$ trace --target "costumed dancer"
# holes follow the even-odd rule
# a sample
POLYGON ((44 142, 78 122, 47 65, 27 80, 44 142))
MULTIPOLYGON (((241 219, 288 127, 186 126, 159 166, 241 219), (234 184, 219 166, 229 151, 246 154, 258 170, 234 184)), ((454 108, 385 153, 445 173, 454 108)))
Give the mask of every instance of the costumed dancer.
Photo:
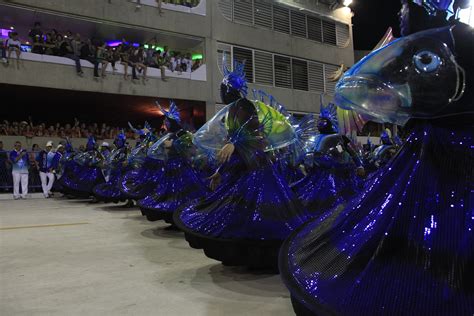
POLYGON ((321 103, 319 121, 317 126, 319 133, 314 136, 306 147, 307 153, 305 161, 305 168, 308 174, 301 180, 290 185, 306 208, 315 215, 319 215, 348 200, 360 190, 361 180, 357 177, 362 177, 366 174, 362 164, 362 160, 352 146, 349 138, 338 133, 338 125, 336 108, 334 104, 323 106, 323 96, 321 96, 321 103))
POLYGON ((110 154, 106 156, 104 172, 106 176, 107 182, 98 185, 94 187, 94 196, 100 201, 117 203, 120 201, 125 201, 126 197, 119 188, 119 180, 124 173, 129 170, 128 159, 129 150, 126 145, 126 136, 123 130, 116 136, 114 142, 115 148, 110 154))
POLYGON ((294 131, 283 115, 259 101, 251 102, 246 97, 247 86, 243 69, 244 65, 236 62, 232 73, 224 67, 225 78, 221 84, 221 99, 227 106, 219 112, 195 134, 194 142, 197 146, 209 149, 220 149, 217 156, 222 164, 212 177, 211 186, 215 191, 203 199, 175 212, 174 217, 175 223, 185 234, 186 239, 192 248, 203 249, 206 256, 220 261, 225 265, 240 265, 263 268, 276 268, 278 250, 283 240, 307 219, 304 209, 284 179, 276 170, 265 152, 288 146, 294 139, 294 131), (220 186, 221 174, 228 174, 220 186))
POLYGON ((165 116, 165 123, 168 134, 153 146, 152 152, 150 156, 157 155, 155 148, 160 148, 164 147, 165 152, 164 155, 165 158, 164 173, 153 192, 137 202, 143 214, 149 221, 163 220, 168 223, 173 224, 173 212, 191 201, 205 196, 208 192, 207 188, 197 172, 193 168, 191 164, 191 157, 190 152, 193 146, 192 139, 193 135, 182 127, 179 111, 175 103, 171 100, 169 111, 164 110, 157 102, 158 106, 165 116))
POLYGON ((397 152, 397 147, 392 140, 390 136, 390 132, 387 128, 380 136, 380 140, 381 144, 373 149, 368 156, 367 163, 367 168, 369 173, 371 173, 386 165, 390 160, 397 152))
POLYGON ((63 186, 61 178, 65 174, 67 169, 77 166, 73 161, 74 154, 76 154, 70 141, 67 137, 64 145, 58 145, 56 152, 60 154, 59 162, 56 169, 56 181, 54 182, 53 189, 66 195, 66 191, 63 186))
POLYGON ((105 180, 100 165, 104 159, 103 157, 96 147, 96 142, 94 136, 89 136, 85 152, 76 154, 73 159, 73 163, 74 165, 66 169, 61 179, 61 183, 68 195, 76 197, 90 197, 93 193, 93 188, 97 185, 106 181, 105 180))
POLYGON ((163 161, 159 159, 154 159, 147 156, 149 149, 154 143, 158 141, 156 136, 151 132, 151 128, 148 123, 145 123, 145 128, 140 130, 134 129, 132 125, 129 123, 130 127, 138 134, 141 140, 131 152, 128 161, 130 168, 120 179, 119 187, 122 192, 129 199, 138 200, 150 194, 156 186, 163 172, 163 161))
MULTIPOLYGON (((301 315, 471 315, 474 310, 474 168, 474 95, 474 29, 462 23, 455 22, 447 26, 418 32, 397 40, 367 56, 347 72, 337 85, 335 102, 342 107, 354 109, 383 121, 403 125, 411 132, 399 153, 367 183, 366 189, 350 202, 346 207, 336 211, 329 218, 312 220, 297 230, 283 245, 280 258, 280 272, 292 295, 295 311, 301 315)), ((453 1, 429 1, 423 1, 423 8, 405 1, 403 15, 404 21, 410 20, 410 33, 431 25, 431 20, 446 16, 445 11, 453 1), (424 12, 422 17, 415 12, 424 12)))

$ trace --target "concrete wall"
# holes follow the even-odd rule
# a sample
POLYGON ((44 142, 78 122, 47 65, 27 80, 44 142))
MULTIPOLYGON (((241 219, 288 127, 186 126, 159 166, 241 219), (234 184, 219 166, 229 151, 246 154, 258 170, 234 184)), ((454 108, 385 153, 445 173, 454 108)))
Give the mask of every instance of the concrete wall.
POLYGON ((109 75, 104 79, 93 79, 93 70, 89 68, 83 68, 84 76, 79 78, 76 74, 74 66, 21 60, 19 70, 16 66, 16 61, 12 59, 9 66, 0 65, 0 83, 35 86, 41 87, 106 93, 145 96, 206 101, 208 98, 208 83, 204 81, 199 81, 187 79, 181 79, 169 78, 167 82, 157 79, 151 78, 146 82, 139 80, 135 82, 123 79, 122 75, 109 75))
MULTIPOLYGON (((2 141, 4 146, 4 150, 8 151, 13 150, 14 143, 17 141, 21 142, 24 149, 31 150, 33 144, 38 144, 43 150, 48 141, 53 141, 54 145, 54 148, 59 145, 60 142, 64 142, 64 138, 54 137, 39 137, 27 138, 23 136, 0 136, 0 141, 2 141)), ((69 138, 74 148, 77 148, 81 145, 87 145, 87 138, 69 138)), ((108 142, 112 147, 113 139, 106 139, 104 140, 97 140, 98 145, 102 144, 103 141, 108 142)), ((131 139, 126 141, 128 141, 131 146, 135 146, 136 141, 131 139)))

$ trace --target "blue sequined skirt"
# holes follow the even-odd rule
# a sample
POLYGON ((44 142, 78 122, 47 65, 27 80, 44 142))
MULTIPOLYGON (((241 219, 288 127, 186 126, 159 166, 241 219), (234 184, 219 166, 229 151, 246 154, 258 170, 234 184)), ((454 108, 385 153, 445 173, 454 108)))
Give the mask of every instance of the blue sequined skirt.
POLYGON ((472 315, 474 306, 474 126, 441 126, 419 120, 408 140, 396 157, 370 180, 364 190, 345 207, 336 209, 308 222, 294 233, 283 245, 280 255, 280 270, 284 281, 292 294, 296 311, 306 310, 319 315, 472 315))
POLYGON ((347 201, 356 194, 360 190, 361 180, 357 179, 353 166, 343 167, 345 168, 336 169, 316 168, 310 171, 307 176, 291 185, 291 187, 303 204, 303 206, 315 216, 326 212, 336 206, 347 201))
POLYGON ((162 219, 172 224, 173 212, 191 201, 206 196, 208 190, 196 171, 193 169, 185 159, 178 157, 168 159, 164 168, 164 174, 153 193, 138 201, 138 205, 143 213, 149 220, 153 221, 162 219))
POLYGON ((193 248, 202 248, 208 257, 221 261, 228 265, 245 265, 259 267, 272 267, 276 266, 278 250, 282 242, 291 232, 304 223, 308 216, 300 203, 283 178, 279 174, 272 165, 268 164, 249 171, 235 171, 234 175, 229 175, 219 188, 204 199, 194 203, 175 213, 175 224, 185 232, 186 238, 193 248))
POLYGON ((140 168, 127 171, 120 179, 119 184, 119 188, 126 198, 138 200, 144 198, 156 188, 164 173, 163 167, 164 163, 163 161, 149 158, 146 158, 144 164, 140 168))
POLYGON ((94 194, 98 200, 106 202, 114 202, 125 201, 127 198, 125 194, 120 190, 119 186, 120 180, 122 176, 128 169, 120 167, 116 167, 111 173, 109 177, 109 181, 105 183, 99 184, 95 186, 93 190, 94 194))
POLYGON ((76 196, 90 196, 93 192, 93 188, 97 185, 101 183, 105 182, 101 169, 99 167, 81 166, 75 162, 71 162, 68 166, 60 180, 63 187, 65 193, 76 196))

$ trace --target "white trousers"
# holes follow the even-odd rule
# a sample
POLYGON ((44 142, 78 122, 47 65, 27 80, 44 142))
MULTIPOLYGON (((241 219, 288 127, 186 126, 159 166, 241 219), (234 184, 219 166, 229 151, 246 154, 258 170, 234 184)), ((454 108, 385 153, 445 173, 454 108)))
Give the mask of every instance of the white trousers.
POLYGON ((52 173, 50 173, 40 172, 40 176, 43 193, 45 197, 48 197, 49 193, 51 190, 53 186, 55 179, 55 175, 52 173))
POLYGON ((25 198, 28 193, 28 173, 23 173, 12 171, 14 189, 13 193, 15 198, 19 198, 20 196, 20 182, 21 184, 21 197, 25 198))

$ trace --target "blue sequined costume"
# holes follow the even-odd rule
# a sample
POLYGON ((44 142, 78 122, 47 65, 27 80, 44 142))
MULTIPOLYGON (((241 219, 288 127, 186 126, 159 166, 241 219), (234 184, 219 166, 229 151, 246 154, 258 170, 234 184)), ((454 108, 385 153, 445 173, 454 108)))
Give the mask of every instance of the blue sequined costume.
POLYGON ((158 140, 148 129, 145 131, 141 130, 136 132, 144 139, 132 150, 129 156, 128 163, 130 169, 119 179, 119 188, 126 198, 137 200, 142 198, 153 191, 161 177, 163 170, 163 161, 159 159, 153 159, 147 155, 150 146, 158 140))
POLYGON ((312 138, 311 142, 307 147, 306 166, 308 173, 304 178, 292 184, 292 188, 307 209, 314 215, 321 214, 346 201, 359 191, 362 180, 357 177, 355 172, 356 168, 362 168, 362 160, 351 146, 350 140, 345 136, 337 133, 337 127, 336 110, 335 106, 331 104, 325 107, 321 103, 321 109, 320 120, 318 124, 319 133, 312 138))
POLYGON ((116 147, 106 159, 105 170, 108 176, 108 182, 100 184, 94 187, 94 194, 98 201, 113 202, 125 201, 126 197, 119 188, 119 181, 123 174, 129 170, 129 165, 127 164, 128 154, 128 149, 126 146, 126 137, 123 131, 116 137, 114 143, 116 147))
MULTIPOLYGON (((180 122, 179 112, 174 102, 171 103, 169 112, 161 108, 166 117, 165 123, 169 132, 160 142, 154 145, 159 148, 165 147, 163 154, 165 158, 164 171, 160 180, 153 192, 137 202, 143 214, 149 221, 163 220, 173 225, 173 212, 191 201, 204 196, 208 193, 207 188, 197 172, 192 167, 189 155, 192 145, 192 134, 182 129, 180 122)), ((148 155, 153 156, 162 151, 158 150, 148 155)))
POLYGON ((103 158, 99 151, 96 149, 94 137, 90 136, 86 148, 86 152, 76 154, 71 163, 65 171, 60 180, 66 194, 78 197, 88 197, 93 194, 93 188, 99 184, 105 182, 105 180, 101 170, 100 165, 103 160, 103 158))
MULTIPOLYGON (((176 212, 174 217, 176 225, 185 232, 185 238, 193 248, 203 249, 206 256, 220 261, 225 265, 242 265, 256 267, 276 267, 278 250, 282 242, 289 234, 306 220, 306 213, 284 179, 276 170, 264 151, 265 143, 260 137, 266 133, 260 129, 263 120, 259 119, 256 110, 257 104, 240 97, 242 75, 235 79, 236 74, 227 72, 226 77, 221 87, 222 100, 229 105, 225 120, 228 142, 233 144, 234 150, 228 162, 221 166, 219 172, 227 173, 226 178, 216 190, 203 199, 176 212)), ((218 122, 223 121, 218 112, 214 118, 218 122)), ((203 130, 214 130, 206 124, 198 133, 203 130)))
POLYGON ((474 147, 473 58, 474 30, 465 25, 457 24, 453 27, 421 32, 396 41, 373 53, 350 69, 337 85, 336 100, 339 105, 369 114, 380 119, 402 124, 409 120, 410 135, 398 154, 368 182, 366 188, 344 208, 337 209, 305 224, 284 243, 280 256, 280 269, 283 280, 291 292, 296 314, 337 315, 471 315, 474 309, 474 147))

